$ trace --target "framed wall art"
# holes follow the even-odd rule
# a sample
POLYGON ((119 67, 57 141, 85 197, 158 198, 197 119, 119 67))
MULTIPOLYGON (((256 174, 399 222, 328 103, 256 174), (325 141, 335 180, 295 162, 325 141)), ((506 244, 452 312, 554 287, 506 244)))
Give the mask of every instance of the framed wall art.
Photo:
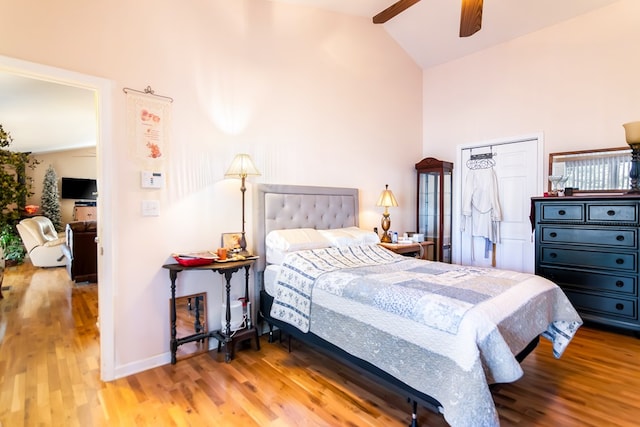
POLYGON ((231 232, 229 233, 222 233, 221 246, 230 250, 240 249, 240 244, 242 233, 240 232, 231 232))

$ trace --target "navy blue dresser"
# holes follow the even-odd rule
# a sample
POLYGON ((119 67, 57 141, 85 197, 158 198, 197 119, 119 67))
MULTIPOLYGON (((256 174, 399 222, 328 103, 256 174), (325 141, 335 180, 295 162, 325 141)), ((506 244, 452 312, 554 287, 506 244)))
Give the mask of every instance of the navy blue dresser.
POLYGON ((575 196, 574 197, 532 198, 532 219, 535 227, 536 245, 536 273, 553 281, 561 287, 585 320, 636 331, 640 331, 638 282, 639 278, 639 266, 640 196, 575 196))

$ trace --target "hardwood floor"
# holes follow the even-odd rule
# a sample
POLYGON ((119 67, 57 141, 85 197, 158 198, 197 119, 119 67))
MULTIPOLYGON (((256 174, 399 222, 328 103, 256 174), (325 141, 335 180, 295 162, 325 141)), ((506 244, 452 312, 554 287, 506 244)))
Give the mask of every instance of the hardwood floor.
MULTIPOLYGON (((97 285, 77 286, 69 280, 64 268, 36 269, 28 264, 7 269, 4 284, 4 299, 0 301, 0 424, 4 427, 35 426, 383 426, 408 426, 410 406, 406 401, 345 367, 295 342, 290 354, 282 343, 268 344, 264 336, 260 353, 251 348, 239 350, 231 364, 225 364, 222 356, 213 351, 108 383, 100 382, 97 316, 97 285)), ((560 360, 553 359, 550 346, 546 340, 523 363, 525 376, 515 383, 496 386, 493 392, 503 426, 628 426, 640 424, 640 341, 636 337, 583 326, 560 360)), ((419 408, 420 426, 446 426, 441 416, 419 408)))

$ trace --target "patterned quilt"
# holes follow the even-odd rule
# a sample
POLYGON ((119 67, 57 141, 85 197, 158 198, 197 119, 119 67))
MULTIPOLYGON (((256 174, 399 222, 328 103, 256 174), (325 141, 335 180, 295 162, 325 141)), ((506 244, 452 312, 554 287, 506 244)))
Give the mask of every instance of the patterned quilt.
POLYGON ((277 277, 271 316, 296 326, 304 332, 311 332, 382 369, 416 389, 438 400, 446 420, 452 425, 499 425, 498 418, 488 386, 491 382, 514 382, 523 373, 514 356, 540 333, 553 342, 556 357, 560 356, 582 322, 564 294, 556 285, 538 276, 510 271, 445 264, 402 257, 376 245, 339 248, 330 248, 296 252, 287 255, 277 277))
POLYGON ((323 274, 341 269, 353 269, 358 267, 382 265, 396 262, 398 258, 392 253, 377 246, 354 246, 342 248, 331 248, 294 252, 287 255, 276 279, 276 293, 270 316, 282 320, 295 326, 303 332, 309 332, 309 316, 312 290, 317 278, 323 274))

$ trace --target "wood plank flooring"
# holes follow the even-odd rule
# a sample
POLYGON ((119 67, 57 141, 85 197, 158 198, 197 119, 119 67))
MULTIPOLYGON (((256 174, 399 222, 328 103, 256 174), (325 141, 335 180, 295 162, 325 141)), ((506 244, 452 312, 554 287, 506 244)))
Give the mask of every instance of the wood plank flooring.
MULTIPOLYGON (((260 353, 251 348, 239 350, 229 365, 214 351, 104 384, 99 378, 99 333, 96 326, 97 308, 97 285, 77 286, 69 280, 64 268, 38 269, 26 264, 6 270, 4 297, 0 302, 0 426, 5 427, 36 426, 394 426, 407 426, 410 421, 410 406, 403 397, 397 396, 347 368, 295 342, 291 354, 282 343, 268 344, 264 336, 260 353)), ((546 339, 523 363, 525 376, 515 383, 496 386, 493 392, 503 426, 640 426, 640 341, 632 336, 583 326, 561 359, 555 360, 546 339)), ((420 426, 446 426, 441 416, 419 408, 420 426)))

